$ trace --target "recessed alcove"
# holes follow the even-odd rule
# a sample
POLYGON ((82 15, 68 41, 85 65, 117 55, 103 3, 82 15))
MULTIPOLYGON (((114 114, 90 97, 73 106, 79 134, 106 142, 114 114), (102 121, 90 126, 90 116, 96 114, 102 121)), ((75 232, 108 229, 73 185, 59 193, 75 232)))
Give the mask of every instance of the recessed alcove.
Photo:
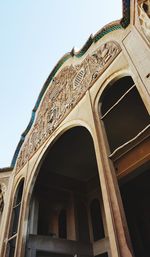
MULTIPOLYGON (((108 85, 108 86, 103 93, 100 100, 100 118, 103 124, 108 145, 107 151, 108 153, 107 157, 112 161, 117 178, 123 205, 123 209, 127 223, 126 231, 128 230, 129 234, 125 232, 135 257, 148 257, 150 252, 149 242, 150 240, 150 209, 149 204, 150 186, 149 188, 150 180, 150 117, 138 89, 130 76, 125 76, 108 85)), ((121 210, 122 206, 120 206, 121 210)))
POLYGON ((117 149, 136 137, 140 133, 145 132, 143 131, 150 123, 150 118, 139 93, 134 82, 130 76, 126 76, 119 79, 113 83, 109 85, 104 91, 100 100, 101 104, 101 108, 100 110, 101 114, 101 118, 103 121, 107 136, 111 154, 117 149))
POLYGON ((109 243, 102 197, 96 157, 92 138, 88 130, 82 127, 75 127, 66 132, 48 149, 42 162, 34 187, 31 199, 28 226, 29 233, 27 243, 27 256, 34 250, 34 255, 38 257, 57 255, 61 257, 65 254, 65 256, 75 255, 80 253, 81 256, 94 256, 97 254, 104 254, 109 248, 109 243), (95 244, 99 241, 99 246, 95 244))

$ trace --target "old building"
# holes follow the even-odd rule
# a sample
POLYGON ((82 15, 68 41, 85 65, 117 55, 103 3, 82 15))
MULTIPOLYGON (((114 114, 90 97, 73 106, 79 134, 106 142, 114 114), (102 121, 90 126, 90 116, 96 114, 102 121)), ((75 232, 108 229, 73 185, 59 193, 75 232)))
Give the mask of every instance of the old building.
POLYGON ((110 23, 99 31, 94 37, 90 37, 81 50, 77 53, 73 51, 68 54, 64 55, 50 74, 40 93, 32 113, 31 121, 22 135, 13 159, 11 168, 0 169, 0 257, 7 257, 80 257, 130 257, 150 257, 150 121, 149 117, 150 107, 150 0, 123 0, 123 18, 119 21, 110 23))

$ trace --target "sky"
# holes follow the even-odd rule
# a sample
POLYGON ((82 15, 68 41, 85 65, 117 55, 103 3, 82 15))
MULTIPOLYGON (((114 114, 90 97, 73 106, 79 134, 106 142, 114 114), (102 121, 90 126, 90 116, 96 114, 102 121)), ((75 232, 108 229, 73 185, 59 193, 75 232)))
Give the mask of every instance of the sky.
POLYGON ((33 0, 6 0, 0 2, 0 119, 0 168, 9 167, 18 143, 22 134, 26 128, 31 118, 31 113, 43 85, 48 76, 56 64, 63 55, 68 52, 74 47, 79 50, 85 43, 90 35, 94 34, 109 22, 122 18, 122 0, 33 0))

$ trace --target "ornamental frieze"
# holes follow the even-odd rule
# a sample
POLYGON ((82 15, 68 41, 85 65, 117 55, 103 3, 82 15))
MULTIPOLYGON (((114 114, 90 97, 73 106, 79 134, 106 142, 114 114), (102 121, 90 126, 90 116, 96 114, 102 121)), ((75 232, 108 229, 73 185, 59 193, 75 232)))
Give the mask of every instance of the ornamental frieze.
POLYGON ((56 128, 66 116, 71 111, 84 95, 86 91, 90 88, 97 79, 112 62, 121 50, 120 46, 114 41, 110 41, 102 45, 98 48, 91 54, 87 55, 87 56, 81 63, 76 65, 72 65, 65 67, 54 77, 49 86, 42 100, 41 104, 37 113, 35 121, 23 144, 17 161, 16 168, 19 171, 45 141, 53 132, 56 128))

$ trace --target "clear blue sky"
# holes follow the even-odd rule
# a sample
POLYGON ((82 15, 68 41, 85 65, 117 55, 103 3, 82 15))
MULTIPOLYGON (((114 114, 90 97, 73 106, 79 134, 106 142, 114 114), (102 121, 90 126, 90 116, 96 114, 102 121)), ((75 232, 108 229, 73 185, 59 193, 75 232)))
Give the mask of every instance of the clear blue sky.
POLYGON ((0 90, 0 116, 1 120, 0 125, 0 168, 10 166, 11 160, 22 133, 28 124, 31 116, 31 112, 42 87, 49 74, 59 59, 74 46, 80 49, 86 41, 90 34, 94 34, 106 24, 122 17, 122 1, 120 0, 41 0, 5 0, 0 2, 0 90))

